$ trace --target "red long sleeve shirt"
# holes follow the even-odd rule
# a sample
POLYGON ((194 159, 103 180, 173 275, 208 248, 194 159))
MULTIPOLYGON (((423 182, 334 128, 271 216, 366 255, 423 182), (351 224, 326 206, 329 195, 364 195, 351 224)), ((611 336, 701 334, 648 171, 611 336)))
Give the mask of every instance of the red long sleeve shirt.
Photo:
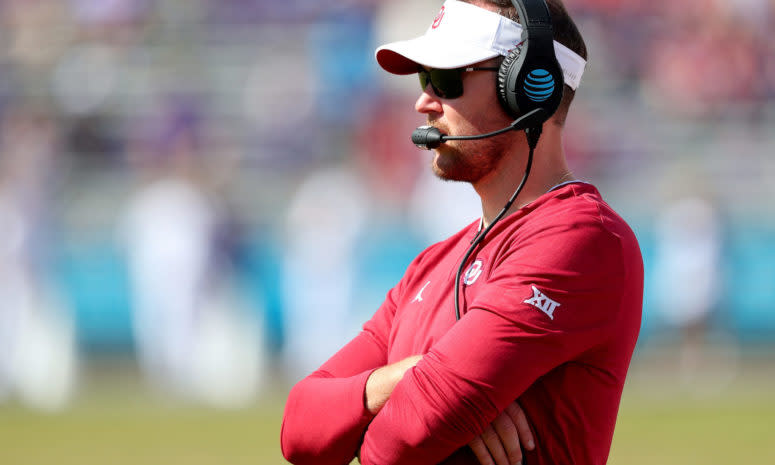
POLYGON ((496 224, 480 246, 461 280, 461 319, 456 323, 453 303, 454 279, 458 264, 478 229, 476 222, 445 241, 430 246, 416 258, 361 333, 310 376, 299 382, 289 393, 280 440, 285 457, 295 464, 348 464, 359 451, 363 465, 479 464, 466 445, 515 399, 519 399, 536 436, 536 451, 524 451, 526 464, 603 464, 607 461, 625 377, 640 328, 644 269, 636 238, 625 222, 605 203, 593 185, 574 182, 555 189, 496 224), (425 354, 422 360, 406 373, 379 414, 372 417, 363 404, 366 380, 374 369, 416 354, 425 354))

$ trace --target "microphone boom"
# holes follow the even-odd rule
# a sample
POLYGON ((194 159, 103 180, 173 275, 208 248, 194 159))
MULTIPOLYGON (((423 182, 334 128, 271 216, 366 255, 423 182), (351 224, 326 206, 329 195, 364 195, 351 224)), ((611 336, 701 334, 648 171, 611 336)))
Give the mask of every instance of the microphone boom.
POLYGON ((517 119, 508 126, 499 130, 479 135, 457 136, 451 136, 444 134, 438 129, 432 126, 427 125, 416 128, 411 135, 412 142, 419 148, 429 150, 437 147, 443 142, 447 140, 476 140, 491 137, 514 130, 522 130, 534 127, 540 127, 546 118, 546 111, 542 108, 536 108, 517 119))

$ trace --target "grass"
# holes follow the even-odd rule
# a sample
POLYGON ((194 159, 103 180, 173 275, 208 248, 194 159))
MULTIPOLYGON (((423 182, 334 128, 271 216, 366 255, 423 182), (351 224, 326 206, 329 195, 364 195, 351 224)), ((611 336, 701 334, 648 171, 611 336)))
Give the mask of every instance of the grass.
POLYGON ((651 366, 644 364, 634 366, 623 397, 609 461, 611 465, 639 465, 643 464, 678 465, 727 465, 733 463, 752 465, 766 465, 775 464, 775 370, 772 362, 739 364, 731 371, 728 365, 720 371, 706 370, 688 379, 672 370, 661 360, 651 366))
POLYGON ((226 413, 201 409, 161 407, 150 405, 130 409, 97 407, 74 409, 66 413, 50 416, 29 413, 19 410, 3 411, 0 417, 0 463, 7 464, 185 464, 189 465, 210 464, 264 464, 283 463, 277 444, 278 439, 277 421, 282 413, 276 407, 258 408, 226 413))
POLYGON ((741 399, 733 397, 701 401, 677 398, 656 402, 638 402, 631 395, 627 398, 618 423, 609 463, 616 465, 661 464, 719 464, 744 463, 750 465, 775 464, 775 447, 772 429, 775 418, 775 409, 771 395, 741 399))
MULTIPOLYGON (((145 391, 131 370, 120 369, 90 377, 77 401, 65 411, 53 414, 38 413, 14 404, 0 404, 0 464, 14 465, 165 464, 203 465, 208 464, 284 464, 279 448, 279 432, 285 387, 277 387, 266 392, 255 405, 241 410, 227 411, 162 402, 145 391)), ((678 382, 664 367, 634 366, 622 403, 609 465, 675 465, 743 463, 747 465, 775 464, 775 437, 771 429, 775 423, 775 367, 771 364, 757 364, 721 384, 712 376, 694 381, 695 385, 678 382)))
POLYGON ((99 373, 90 373, 82 391, 71 407, 56 413, 35 412, 18 405, 0 405, 0 465, 92 465, 182 464, 189 465, 222 464, 284 464, 279 445, 279 428, 283 405, 284 389, 274 388, 264 393, 255 404, 243 409, 225 410, 174 403, 151 394, 143 385, 132 368, 122 364, 120 368, 100 368, 99 373))

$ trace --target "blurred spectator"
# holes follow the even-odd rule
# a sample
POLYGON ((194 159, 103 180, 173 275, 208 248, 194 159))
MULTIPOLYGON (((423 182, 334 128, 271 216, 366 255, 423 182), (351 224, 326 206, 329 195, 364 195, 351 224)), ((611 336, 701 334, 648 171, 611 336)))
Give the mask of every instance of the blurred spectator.
POLYGON ((175 101, 164 109, 157 127, 152 127, 152 146, 133 155, 144 178, 131 199, 126 214, 126 234, 134 303, 134 324, 140 364, 149 381, 163 392, 223 406, 240 405, 250 402, 255 394, 262 368, 260 332, 233 292, 229 265, 218 246, 228 242, 220 241, 220 210, 208 189, 203 137, 204 133, 200 116, 193 105, 175 101))
POLYGON ((117 45, 126 45, 137 39, 144 21, 150 9, 150 4, 155 0, 67 0, 73 17, 81 27, 81 32, 84 37, 93 40, 98 40, 117 45))
POLYGON ((6 107, 0 123, 0 227, 4 233, 0 235, 0 304, 0 401, 6 395, 17 394, 25 402, 34 407, 48 409, 63 408, 69 400, 75 385, 77 366, 72 315, 57 297, 49 276, 50 257, 51 195, 51 180, 55 170, 59 129, 43 108, 32 105, 19 104, 6 107))
POLYGON ((697 192, 692 194, 678 197, 667 204, 657 219, 656 230, 656 254, 653 265, 655 278, 653 292, 659 314, 666 327, 678 331, 678 351, 676 355, 682 380, 693 381, 708 364, 707 350, 711 319, 720 301, 722 286, 722 233, 719 216, 713 203, 706 197, 697 192))
POLYGON ((374 9, 359 7, 327 15, 309 26, 308 48, 311 60, 315 66, 312 71, 315 80, 319 81, 317 94, 318 106, 317 113, 327 122, 342 125, 351 125, 358 114, 358 105, 367 99, 374 96, 376 88, 373 82, 375 75, 371 60, 374 48, 372 37, 374 9))
POLYGON ((290 204, 285 218, 286 254, 283 267, 284 279, 284 298, 286 303, 285 328, 285 365, 290 379, 298 379, 315 369, 325 360, 326 353, 321 347, 334 350, 350 338, 348 320, 352 315, 354 283, 354 242, 363 227, 368 204, 367 193, 351 166, 342 166, 316 171, 300 184, 290 204))
POLYGON ((412 101, 404 98, 378 98, 362 107, 350 141, 349 157, 342 160, 339 165, 315 171, 302 182, 292 199, 288 212, 286 227, 285 295, 287 300, 286 353, 292 376, 297 379, 315 369, 323 362, 326 353, 332 353, 356 333, 364 315, 370 314, 381 302, 388 289, 399 276, 408 262, 418 250, 416 238, 408 221, 407 210, 422 166, 421 159, 409 141, 409 135, 415 126, 414 118, 407 118, 406 108, 412 101), (320 334, 325 334, 325 341, 320 340, 320 334))
POLYGON ((75 31, 65 4, 62 0, 40 0, 31 2, 26 0, 6 0, 0 3, 0 24, 2 24, 5 46, 5 52, 12 61, 30 73, 24 73, 30 76, 37 72, 41 77, 45 77, 45 72, 54 62, 57 57, 67 48, 69 39, 75 31))
POLYGON ((676 22, 671 30, 663 29, 663 34, 652 42, 652 51, 648 59, 649 67, 646 71, 646 78, 654 85, 653 95, 671 114, 694 117, 709 116, 720 116, 729 111, 734 102, 749 103, 760 96, 757 88, 756 39, 749 30, 740 27, 738 19, 726 16, 720 10, 704 9, 701 22, 691 15, 676 22))

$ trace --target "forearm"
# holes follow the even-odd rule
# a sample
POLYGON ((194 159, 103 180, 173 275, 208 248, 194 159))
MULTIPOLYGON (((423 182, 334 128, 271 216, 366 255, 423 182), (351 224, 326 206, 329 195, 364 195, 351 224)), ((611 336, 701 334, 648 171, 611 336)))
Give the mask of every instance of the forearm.
POLYGON ((282 450, 286 458, 294 464, 339 464, 350 461, 357 451, 365 428, 386 403, 395 387, 406 371, 415 365, 422 357, 418 355, 369 371, 347 378, 333 378, 320 371, 301 381, 291 390, 286 406, 281 435, 282 450))
POLYGON ((317 371, 295 385, 289 394, 286 405, 281 434, 282 451, 287 460, 297 465, 310 464, 335 464, 348 463, 355 455, 366 427, 374 416, 365 408, 364 399, 365 384, 371 372, 385 363, 384 349, 370 333, 362 332, 329 360, 317 371))
POLYGON ((371 372, 367 371, 348 378, 326 378, 313 375, 301 381, 291 390, 286 405, 281 434, 281 444, 283 453, 287 460, 295 465, 314 464, 338 464, 347 463, 356 455, 364 430, 374 417, 364 406, 363 397, 366 381, 371 372))
MULTIPOLYGON (((414 465, 423 465, 442 461, 456 450, 470 442, 485 426, 486 417, 479 409, 476 415, 467 415, 459 411, 453 411, 445 407, 453 400, 446 397, 449 391, 432 386, 425 372, 428 368, 426 364, 410 371, 396 387, 390 399, 369 426, 364 437, 360 457, 362 465, 389 464, 414 465), (482 425, 477 425, 477 420, 482 420, 482 425)), ((467 405, 478 409, 481 405, 467 405)))
POLYGON ((365 389, 365 402, 367 409, 371 414, 376 415, 382 408, 390 397, 395 387, 402 378, 407 370, 416 365, 422 357, 421 355, 415 355, 390 365, 384 366, 372 372, 367 381, 365 389))

